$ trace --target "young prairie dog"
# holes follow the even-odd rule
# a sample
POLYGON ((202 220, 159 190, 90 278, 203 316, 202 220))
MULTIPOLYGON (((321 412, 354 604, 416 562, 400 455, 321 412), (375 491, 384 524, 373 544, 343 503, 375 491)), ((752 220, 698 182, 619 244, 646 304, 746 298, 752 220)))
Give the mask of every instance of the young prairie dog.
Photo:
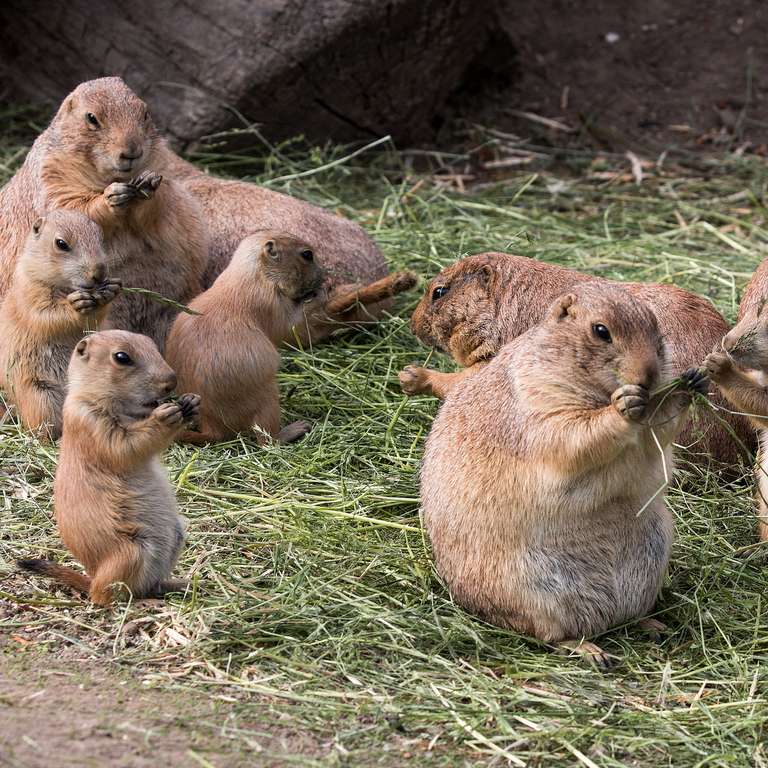
POLYGON ((374 320, 391 307, 393 296, 414 286, 417 278, 411 271, 388 273, 386 262, 379 248, 358 224, 303 201, 245 181, 221 179, 209 175, 174 154, 170 172, 200 204, 210 235, 209 258, 203 281, 208 288, 225 268, 242 240, 256 231, 285 231, 301 233, 313 246, 315 257, 324 274, 323 283, 324 295, 330 300, 326 306, 316 301, 307 311, 304 323, 295 330, 301 343, 316 343, 338 330, 374 320))
POLYGON ((745 310, 734 328, 727 333, 718 347, 707 356, 704 365, 709 376, 733 407, 745 416, 758 432, 758 455, 755 473, 757 491, 756 495, 759 539, 768 541, 768 314, 764 301, 745 310))
POLYGON ((315 296, 322 283, 322 275, 310 246, 288 234, 264 232, 247 237, 238 248, 230 263, 210 288, 191 302, 190 307, 200 315, 179 314, 168 337, 166 357, 178 374, 180 388, 201 393, 200 432, 185 432, 179 437, 182 441, 200 444, 225 440, 243 432, 251 432, 254 426, 273 438, 287 443, 309 430, 305 422, 296 422, 280 430, 280 407, 277 380, 280 358, 277 345, 287 338, 292 328, 304 322, 305 307, 315 296))
MULTIPOLYGON (((146 106, 117 76, 84 82, 65 98, 49 127, 37 138, 22 167, 0 192, 0 298, 7 292, 10 278, 32 222, 49 209, 66 208, 82 212, 102 226, 108 258, 126 287, 149 289, 178 302, 186 302, 202 290, 201 277, 207 261, 207 232, 199 207, 191 195, 173 179, 167 177, 166 166, 173 154, 155 129, 146 106)), ((161 347, 176 310, 140 294, 124 292, 114 303, 109 318, 110 326, 150 335, 161 347)))
MULTIPOLYGON (((699 364, 728 331, 728 325, 708 301, 672 285, 621 283, 593 277, 568 269, 509 254, 483 253, 465 258, 444 268, 430 283, 411 320, 412 331, 424 344, 442 349, 465 369, 456 373, 444 373, 410 365, 400 375, 401 386, 407 394, 430 394, 442 398, 456 382, 474 374, 507 343, 543 320, 549 304, 559 295, 587 282, 603 286, 621 287, 647 304, 656 316, 667 345, 672 375, 699 364)), ((708 463, 712 456, 724 465, 735 465, 743 454, 740 445, 754 446, 754 434, 747 421, 739 416, 705 411, 680 434, 680 443, 687 447, 688 459, 708 463), (733 440, 730 429, 739 439, 733 440)), ((714 403, 723 403, 716 392, 713 397, 714 403)))
POLYGON ((106 607, 113 601, 113 585, 120 583, 128 587, 135 598, 163 596, 167 592, 184 590, 186 583, 169 579, 184 541, 184 523, 178 514, 175 495, 160 456, 187 424, 196 420, 200 400, 197 395, 185 394, 176 402, 161 402, 176 386, 175 374, 162 358, 154 343, 145 336, 115 330, 96 333, 78 342, 69 365, 69 389, 64 406, 64 424, 60 456, 54 484, 54 513, 62 540, 73 556, 85 566, 88 576, 48 560, 21 560, 19 566, 88 593, 93 602, 106 607))
MULTIPOLYGON (((666 348, 653 313, 628 293, 612 286, 586 284, 557 299, 537 326, 507 344, 481 371, 452 387, 438 413, 429 436, 421 469, 421 504, 438 571, 458 604, 492 622, 552 643, 563 644, 606 664, 608 658, 594 644, 579 641, 645 615, 653 608, 667 566, 673 535, 673 519, 665 504, 663 489, 672 464, 670 445, 684 421, 691 395, 681 389, 653 395, 668 379, 666 348)), ((686 373, 686 386, 699 390, 707 385, 700 373, 686 373)))
POLYGON ((97 224, 81 213, 59 209, 34 222, 16 267, 10 290, 0 308, 0 386, 17 409, 24 426, 52 439, 60 437, 63 404, 66 391, 66 375, 72 351, 85 332, 98 329, 120 287, 119 281, 108 277, 101 230, 97 224))

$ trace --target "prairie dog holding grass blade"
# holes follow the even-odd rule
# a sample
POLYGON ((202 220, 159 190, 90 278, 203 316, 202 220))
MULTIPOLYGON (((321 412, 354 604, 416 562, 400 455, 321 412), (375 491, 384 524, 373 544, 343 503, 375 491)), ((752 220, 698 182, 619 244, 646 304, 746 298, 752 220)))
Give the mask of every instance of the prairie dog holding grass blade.
POLYGON ((302 324, 307 306, 315 300, 322 283, 322 275, 310 246, 291 235, 274 232, 262 232, 250 236, 241 243, 229 264, 210 288, 191 302, 190 307, 199 315, 179 314, 168 337, 166 356, 178 375, 180 388, 199 392, 203 399, 200 412, 200 432, 184 432, 180 437, 182 441, 200 444, 225 440, 241 432, 251 433, 254 426, 273 438, 288 442, 303 435, 309 428, 304 422, 296 422, 280 430, 280 407, 277 380, 280 358, 277 345, 289 336, 291 329, 302 324))
POLYGON ((745 416, 758 432, 758 455, 755 475, 757 492, 756 496, 759 538, 764 541, 768 540, 768 314, 764 301, 742 312, 736 326, 725 335, 720 345, 707 356, 704 365, 710 378, 719 388, 733 408, 745 416))
POLYGON ((437 567, 456 602, 492 623, 575 649, 607 664, 606 655, 593 644, 579 642, 613 626, 644 617, 653 607, 667 566, 673 535, 673 519, 663 500, 667 474, 672 469, 671 443, 685 420, 692 392, 706 387, 706 378, 692 370, 668 387, 666 348, 653 313, 627 292, 612 286, 583 284, 555 301, 540 324, 507 344, 485 367, 450 390, 438 413, 427 441, 421 472, 421 504, 437 567))
MULTIPOLYGON (((0 297, 4 296, 28 231, 34 220, 52 208, 66 208, 82 212, 102 226, 108 260, 125 287, 149 289, 175 302, 184 303, 200 292, 208 249, 207 232, 201 212, 192 195, 166 173, 174 154, 159 136, 143 101, 118 77, 107 77, 83 83, 65 98, 49 127, 38 137, 20 169, 0 193, 0 297)), ((161 348, 177 308, 154 301, 145 295, 124 292, 114 303, 109 318, 109 326, 149 334, 161 348)))
MULTIPOLYGON (((504 253, 481 253, 461 260, 444 268, 430 283, 411 320, 412 331, 424 344, 438 347, 452 356, 465 369, 456 373, 444 373, 414 366, 407 367, 400 375, 401 386, 407 394, 430 394, 443 398, 456 382, 473 375, 507 343, 542 320, 550 303, 559 295, 588 282, 598 285, 620 287, 646 303, 657 317, 660 332, 667 346, 670 370, 675 375, 701 362, 728 330, 726 322, 707 300, 672 285, 625 283, 597 278, 566 268, 504 253)), ((707 464, 712 456, 724 465, 736 464, 743 455, 740 443, 750 448, 754 446, 754 435, 746 419, 723 412, 705 411, 680 434, 680 442, 690 448, 688 458, 707 464), (738 436, 733 440, 731 430, 738 436)))
POLYGON ((107 261, 100 227, 82 213, 57 208, 34 223, 16 266, 10 289, 0 308, 0 386, 17 408, 23 425, 52 439, 60 437, 68 365, 74 348, 85 332, 98 329, 120 289, 120 282, 107 276, 107 261))
POLYGON ((175 493, 159 456, 188 424, 196 420, 200 398, 191 394, 182 395, 177 402, 162 402, 176 387, 176 378, 150 338, 122 331, 105 331, 88 336, 76 345, 69 368, 69 389, 65 403, 60 457, 54 484, 54 511, 61 539, 74 557, 84 565, 88 576, 48 560, 20 560, 19 566, 87 593, 95 604, 106 606, 113 601, 113 584, 124 584, 136 598, 159 597, 170 591, 183 591, 186 583, 169 579, 184 541, 184 523, 178 514, 175 493))

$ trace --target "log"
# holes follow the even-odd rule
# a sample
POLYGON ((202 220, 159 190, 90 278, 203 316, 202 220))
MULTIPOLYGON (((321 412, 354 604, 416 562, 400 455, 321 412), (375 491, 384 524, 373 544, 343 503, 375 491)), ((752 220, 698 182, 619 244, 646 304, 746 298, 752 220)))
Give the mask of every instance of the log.
POLYGON ((445 115, 451 97, 471 74, 473 63, 481 59, 493 35, 495 0, 199 0, 187 3, 176 0, 101 0, 6 0, 0 4, 0 74, 12 99, 60 101, 79 81, 117 73, 147 101, 158 125, 182 147, 212 133, 255 121, 266 138, 279 138, 301 134, 311 139, 351 140, 390 134, 401 143, 422 142, 433 138, 445 115))

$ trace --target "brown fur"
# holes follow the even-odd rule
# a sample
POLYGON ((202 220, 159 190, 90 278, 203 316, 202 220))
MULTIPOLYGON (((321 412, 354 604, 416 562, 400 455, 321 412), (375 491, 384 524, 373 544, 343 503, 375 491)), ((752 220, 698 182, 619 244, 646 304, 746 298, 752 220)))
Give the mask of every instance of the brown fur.
POLYGON ((0 308, 0 385, 6 392, 8 400, 16 405, 24 427, 56 439, 61 433, 62 410, 66 389, 66 374, 72 351, 85 332, 99 327, 120 287, 119 282, 107 277, 107 263, 101 230, 97 224, 81 213, 61 209, 52 211, 34 224, 19 258, 10 290, 0 308))
POLYGON ((184 524, 177 511, 175 495, 159 456, 189 421, 195 420, 200 399, 195 395, 183 395, 177 403, 157 403, 175 388, 176 378, 150 338, 122 331, 103 331, 78 342, 69 367, 69 390, 64 406, 64 424, 60 456, 54 484, 54 508, 60 536, 72 555, 83 564, 90 577, 78 579, 75 571, 65 574, 60 566, 44 561, 20 561, 21 567, 48 575, 81 590, 87 588, 92 602, 108 606, 113 600, 112 584, 123 583, 136 598, 155 596, 185 588, 183 582, 168 580, 184 541, 184 524), (129 355, 131 364, 119 364, 114 356, 119 352, 129 355))
MULTIPOLYGON (((456 601, 493 623, 551 642, 577 641, 643 615, 652 609, 667 565, 673 534, 673 520, 659 491, 665 484, 664 465, 671 472, 671 443, 682 424, 691 396, 679 390, 665 399, 648 395, 668 378, 665 346, 652 311, 626 292, 612 286, 582 285, 555 301, 540 324, 511 341, 482 370, 453 387, 441 407, 428 438, 421 473, 421 503, 437 566, 456 601), (613 338, 610 344, 596 336, 595 324, 605 324, 613 338), (653 430, 663 449, 663 457, 652 436, 653 430)), ((591 645, 585 651, 599 655, 591 645)))
MULTIPOLYGON (((150 289, 178 302, 186 302, 202 290, 201 276, 207 261, 208 241, 199 206, 188 192, 172 178, 161 179, 174 156, 157 133, 144 103, 119 78, 111 77, 84 82, 65 99, 49 127, 37 139, 20 170, 0 192, 0 297, 5 296, 28 229, 36 218, 52 208, 66 208, 83 212, 103 227, 108 257, 125 286, 150 289), (88 122, 87 114, 94 115, 99 127, 88 122)), ((148 334, 161 346, 176 310, 137 294, 125 294, 116 300, 109 316, 112 326, 148 334)))
MULTIPOLYGON (((468 369, 457 374, 445 374, 411 366, 401 373, 402 388, 409 394, 424 393, 444 397, 454 382, 471 374, 477 365, 493 357, 503 345, 541 321, 548 305, 556 296, 588 281, 604 285, 622 286, 634 296, 646 302, 658 318, 660 330, 668 346, 672 373, 677 374, 690 367, 698 365, 728 330, 728 326, 708 301, 675 286, 633 283, 624 284, 585 275, 572 270, 509 254, 483 253, 463 259, 447 267, 431 281, 412 318, 411 327, 423 343, 439 347, 468 369), (435 289, 449 287, 443 298, 433 299, 435 289)), ((735 464, 743 454, 738 444, 717 418, 725 419, 744 445, 754 447, 754 435, 744 418, 723 413, 716 416, 703 412, 702 418, 689 425, 680 437, 681 443, 688 447, 689 458, 707 462, 713 457, 724 464, 735 464)), ((713 402, 723 404, 716 392, 713 402)))
MULTIPOLYGON (((310 246, 287 234, 265 232, 252 235, 242 242, 228 266, 210 288, 193 301, 190 307, 201 315, 179 314, 168 337, 166 356, 178 374, 180 387, 201 393, 202 398, 200 432, 185 432, 180 439, 198 444, 228 439, 241 432, 250 432, 255 425, 272 438, 281 437, 279 395, 276 378, 280 361, 277 345, 290 335, 291 329, 307 323, 304 314, 308 298, 321 288, 322 275, 310 246)), ((293 439, 304 432, 295 424, 286 428, 293 439)))
POLYGON ((748 310, 740 312, 740 318, 737 324, 724 338, 721 344, 705 359, 705 367, 711 379, 719 388, 733 407, 744 415, 758 432, 758 453, 755 473, 759 538, 764 541, 768 540, 768 312, 763 301, 753 304, 748 310))
POLYGON ((211 235, 208 264, 203 281, 206 287, 210 286, 228 264, 240 242, 253 232, 267 230, 295 232, 314 244, 318 262, 323 270, 325 295, 347 305, 344 311, 333 311, 315 304, 307 316, 309 322, 298 331, 302 343, 316 342, 327 337, 336 330, 374 320, 391 306, 391 296, 415 286, 415 277, 411 272, 389 274, 381 251, 359 225, 301 200, 243 181, 219 179, 206 174, 175 155, 172 170, 174 177, 179 178, 201 206, 211 235), (359 291, 357 303, 348 295, 359 291))

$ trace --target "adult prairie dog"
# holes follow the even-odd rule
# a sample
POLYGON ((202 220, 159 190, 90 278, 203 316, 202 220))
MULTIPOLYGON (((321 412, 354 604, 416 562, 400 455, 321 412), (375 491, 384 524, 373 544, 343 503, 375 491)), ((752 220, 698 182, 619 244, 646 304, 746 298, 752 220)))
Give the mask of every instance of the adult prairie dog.
MULTIPOLYGON (((174 155, 157 133, 144 102, 118 77, 106 77, 83 83, 65 98, 48 128, 38 137, 19 170, 0 192, 0 298, 5 294, 29 228, 37 217, 56 207, 80 211, 96 221, 104 230, 105 248, 111 263, 125 287, 149 289, 182 304, 200 292, 208 248, 207 232, 199 207, 190 193, 167 174, 166 167, 174 155)), ((138 293, 123 293, 113 304, 109 320, 110 326, 148 334, 161 346, 176 310, 138 293)))
POLYGON ((255 425, 261 432, 285 442, 295 439, 306 432, 309 426, 297 421, 280 431, 280 408, 277 375, 281 358, 276 346, 289 336, 291 329, 305 322, 304 314, 307 303, 314 299, 321 285, 322 275, 310 246, 290 235, 276 232, 261 232, 246 238, 238 248, 230 263, 210 288, 191 302, 190 308, 200 315, 179 314, 168 337, 166 355, 179 377, 179 387, 201 393, 200 432, 184 432, 180 440, 199 444, 224 440, 242 432, 249 433, 255 425))
MULTIPOLYGON (((653 313, 623 289, 586 283, 554 301, 542 323, 507 344, 487 366, 452 388, 441 407, 428 438, 421 471, 421 503, 438 570, 457 602, 489 621, 553 643, 564 643, 605 663, 606 657, 594 644, 579 642, 618 624, 644 617, 654 605, 667 566, 673 535, 673 520, 665 505, 663 489, 672 466, 671 443, 683 423, 691 395, 677 389, 653 395, 668 380, 666 348, 653 313)), ((695 370, 685 374, 685 386, 700 389, 707 383, 695 370)))
POLYGON ((48 560, 21 560, 18 565, 27 570, 40 573, 88 594, 94 603, 105 606, 113 601, 113 584, 124 584, 136 598, 159 597, 170 591, 183 591, 186 582, 169 579, 184 541, 184 523, 178 514, 175 495, 160 456, 184 427, 196 419, 200 397, 186 393, 176 402, 161 402, 176 386, 175 374, 162 358, 154 343, 148 337, 121 331, 103 331, 87 337, 76 345, 69 368, 69 389, 65 403, 60 457, 54 484, 54 508, 60 536, 72 555, 84 565, 88 576, 48 560))
MULTIPOLYGON (((442 398, 455 382, 472 375, 497 353, 501 346, 543 320, 548 307, 556 297, 588 282, 599 285, 620 287, 646 303, 656 316, 660 331, 667 345, 670 371, 674 375, 699 364, 728 331, 727 323, 707 300, 672 285, 621 283, 593 277, 565 268, 514 255, 501 253, 481 253, 461 260, 444 268, 430 283, 411 320, 412 330, 423 343, 441 348, 465 369, 456 373, 442 373, 414 366, 407 367, 400 375, 401 386, 407 394, 431 394, 442 398)), ((706 411, 685 428, 679 439, 689 459, 708 464, 712 457, 726 466, 736 464, 743 455, 740 445, 754 446, 754 434, 747 421, 740 416, 706 411)), ((716 392, 712 401, 721 402, 716 392)))
POLYGON ((107 276, 107 263, 100 226, 81 213, 58 208, 33 224, 16 267, 10 290, 0 308, 0 385, 10 402, 15 404, 25 427, 53 439, 61 435, 62 408, 66 391, 66 372, 73 349, 86 331, 98 329, 120 287, 119 281, 107 276))
POLYGON ((759 539, 768 541, 768 313, 763 300, 740 313, 740 319, 734 328, 726 334, 721 343, 705 360, 705 367, 710 378, 718 387, 732 406, 746 417, 758 432, 758 453, 755 473, 759 539))

